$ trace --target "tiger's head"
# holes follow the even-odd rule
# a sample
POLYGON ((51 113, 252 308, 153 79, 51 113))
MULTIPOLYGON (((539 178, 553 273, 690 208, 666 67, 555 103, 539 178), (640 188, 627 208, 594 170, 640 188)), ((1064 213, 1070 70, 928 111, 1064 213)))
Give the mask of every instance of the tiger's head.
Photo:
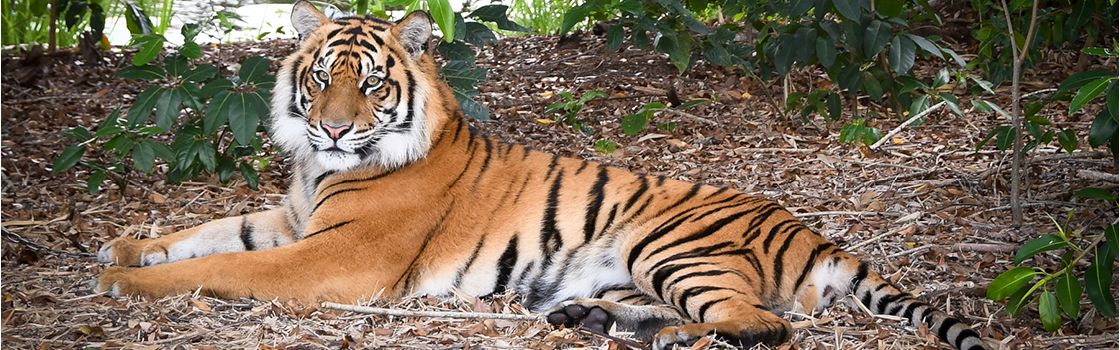
POLYGON ((428 151, 437 121, 425 114, 429 98, 439 98, 434 62, 424 51, 432 33, 432 21, 426 13, 414 12, 396 24, 371 16, 355 16, 331 20, 307 1, 295 3, 291 17, 293 26, 300 36, 300 48, 282 63, 273 95, 271 137, 302 164, 315 163, 324 170, 342 171, 365 166, 376 166, 392 169, 412 163, 424 157, 428 151))

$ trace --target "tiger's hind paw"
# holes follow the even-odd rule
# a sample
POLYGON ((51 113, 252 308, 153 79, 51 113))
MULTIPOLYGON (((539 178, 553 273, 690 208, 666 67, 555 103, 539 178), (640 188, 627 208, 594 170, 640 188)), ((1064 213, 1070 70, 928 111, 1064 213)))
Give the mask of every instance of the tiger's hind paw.
POLYGON ((602 333, 606 333, 614 323, 614 319, 612 315, 602 308, 597 306, 593 306, 589 307, 576 304, 560 305, 548 314, 547 319, 549 323, 555 326, 563 325, 570 328, 578 325, 585 329, 602 333))
POLYGON ((100 248, 98 252, 98 261, 102 263, 111 263, 120 266, 152 266, 167 263, 168 261, 166 248, 153 242, 151 239, 140 240, 130 237, 120 237, 111 241, 100 248))

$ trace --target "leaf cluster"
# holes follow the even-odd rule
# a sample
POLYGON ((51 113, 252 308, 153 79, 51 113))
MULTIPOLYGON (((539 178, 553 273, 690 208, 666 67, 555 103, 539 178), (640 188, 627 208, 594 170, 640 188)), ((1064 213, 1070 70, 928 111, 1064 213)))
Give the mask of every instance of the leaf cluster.
POLYGON ((262 133, 269 114, 270 89, 275 85, 275 77, 267 73, 271 62, 264 58, 254 55, 243 61, 237 74, 224 78, 216 66, 191 62, 201 57, 201 49, 193 40, 200 28, 196 25, 185 25, 181 31, 187 42, 162 59, 162 65, 155 64, 166 39, 156 34, 135 34, 132 45, 141 48, 133 59, 134 66, 124 67, 115 74, 115 78, 151 81, 153 85, 142 91, 124 114, 118 109, 93 131, 80 127, 68 131, 66 136, 79 142, 66 148, 54 164, 53 173, 61 172, 81 163, 92 170, 87 186, 90 193, 96 193, 107 176, 113 173, 120 174, 118 187, 125 188, 123 176, 134 170, 151 175, 157 160, 168 163, 168 180, 176 182, 195 178, 204 173, 216 174, 221 182, 226 183, 238 172, 254 190, 259 182, 257 167, 264 168, 270 159, 263 147, 262 133), (114 160, 104 165, 95 159, 83 159, 89 148, 100 148, 114 160))
MULTIPOLYGON (((1018 317, 1027 306, 1037 301, 1040 318, 1046 330, 1053 332, 1060 329, 1062 313, 1074 319, 1078 318, 1083 298, 1087 297, 1100 313, 1113 318, 1117 318, 1117 302, 1111 291, 1119 243, 1117 223, 1110 225, 1099 235, 1084 235, 1080 232, 1072 231, 1051 218, 1059 233, 1043 235, 1024 244, 1015 255, 1013 263, 1018 266, 999 275, 988 287, 987 297, 992 300, 1007 300, 1007 311, 1009 316, 1018 317), (1046 252, 1063 250, 1059 267, 1052 272, 1042 267, 1025 266, 1032 257, 1046 252), (1083 269, 1081 261, 1089 259, 1089 266, 1083 269), (1080 279, 1077 273, 1084 271, 1080 279)), ((1117 198, 1105 189, 1087 188, 1077 192, 1074 196, 1079 197, 1102 199, 1113 205, 1117 204, 1117 198)), ((1074 213, 1070 212, 1067 223, 1074 213)))

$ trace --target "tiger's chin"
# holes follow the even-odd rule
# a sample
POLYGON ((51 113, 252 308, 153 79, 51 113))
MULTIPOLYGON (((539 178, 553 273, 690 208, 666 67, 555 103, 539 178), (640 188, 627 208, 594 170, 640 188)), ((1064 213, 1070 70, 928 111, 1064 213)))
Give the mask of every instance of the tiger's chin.
POLYGON ((359 166, 363 163, 361 156, 355 153, 334 150, 329 151, 315 151, 315 157, 319 164, 326 170, 340 172, 349 170, 359 166))

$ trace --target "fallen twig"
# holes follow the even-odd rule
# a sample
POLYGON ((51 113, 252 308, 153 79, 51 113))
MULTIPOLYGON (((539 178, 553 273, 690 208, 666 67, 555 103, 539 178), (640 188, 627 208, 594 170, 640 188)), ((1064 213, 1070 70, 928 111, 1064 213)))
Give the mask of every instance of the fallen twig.
POLYGON ((737 153, 810 153, 816 150, 814 149, 805 149, 783 148, 760 148, 740 147, 733 150, 737 153))
POLYGON ((607 334, 603 332, 598 331, 581 327, 576 330, 588 333, 593 335, 598 336, 609 339, 617 343, 625 345, 627 347, 644 350, 650 350, 650 348, 630 340, 624 339, 607 334))
POLYGON ((404 317, 421 317, 442 318, 465 319, 501 319, 510 320, 533 321, 541 320, 539 316, 529 315, 490 313, 460 312, 458 311, 445 312, 439 311, 412 311, 370 307, 334 303, 330 302, 322 302, 321 307, 331 309, 370 314, 404 317))
POLYGON ((1031 162, 1034 163, 1045 161, 1061 160, 1068 159, 1093 158, 1102 158, 1109 157, 1110 153, 1107 151, 1093 151, 1089 152, 1064 153, 1064 152, 1031 157, 1031 162))
POLYGON ((902 227, 880 234, 869 239, 852 246, 844 248, 848 251, 854 251, 858 248, 863 246, 874 242, 888 235, 894 235, 904 231, 914 226, 913 224, 909 224, 902 227))
POLYGON ((1120 181, 1120 175, 1091 170, 1086 169, 1082 169, 1077 171, 1078 177, 1083 179, 1090 180, 1104 181, 1110 183, 1115 184, 1120 181))
POLYGON ((797 218, 836 215, 861 216, 901 216, 901 214, 896 212, 883 212, 861 211, 824 211, 820 212, 798 213, 793 213, 793 216, 797 218))
POLYGON ((869 148, 873 150, 877 149, 908 125, 945 105, 946 101, 942 101, 915 115, 886 134, 869 148))
POLYGON ((1019 249, 1017 246, 1004 244, 994 244, 972 243, 958 243, 953 245, 953 250, 965 252, 980 252, 1003 253, 1014 253, 1019 249))

